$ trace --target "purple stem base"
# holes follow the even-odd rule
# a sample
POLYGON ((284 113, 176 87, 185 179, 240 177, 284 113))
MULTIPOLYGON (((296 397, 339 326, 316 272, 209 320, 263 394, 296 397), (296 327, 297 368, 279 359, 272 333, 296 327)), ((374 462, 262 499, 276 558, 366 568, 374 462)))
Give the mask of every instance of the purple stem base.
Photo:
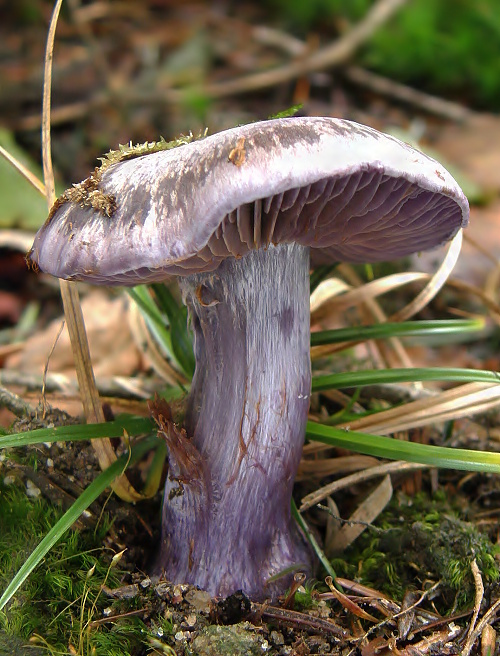
POLYGON ((166 482, 162 521, 162 538, 159 567, 169 581, 195 584, 216 596, 226 596, 240 589, 253 599, 274 598, 287 588, 295 571, 310 573, 312 559, 310 551, 292 519, 290 507, 292 489, 302 450, 308 411, 311 380, 309 348, 309 253, 307 248, 287 244, 254 251, 242 258, 225 260, 215 272, 191 275, 182 280, 181 287, 190 315, 195 337, 196 370, 193 380, 185 423, 186 434, 169 431, 169 474, 166 482))

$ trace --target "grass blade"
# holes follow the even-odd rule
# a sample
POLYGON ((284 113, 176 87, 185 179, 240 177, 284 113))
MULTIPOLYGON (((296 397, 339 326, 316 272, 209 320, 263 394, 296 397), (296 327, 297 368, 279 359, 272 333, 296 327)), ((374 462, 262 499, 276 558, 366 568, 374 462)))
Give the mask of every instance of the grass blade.
POLYGON ((151 433, 155 430, 153 421, 147 418, 124 416, 112 422, 101 424, 87 424, 56 427, 0 436, 0 448, 18 447, 45 442, 51 442, 77 440, 84 440, 109 437, 122 437, 125 431, 130 435, 135 435, 151 433))
POLYGON ((185 374, 190 378, 194 375, 195 363, 192 340, 190 334, 187 328, 187 308, 179 304, 172 294, 169 288, 165 285, 156 283, 152 285, 153 290, 160 308, 168 316, 171 332, 172 348, 177 361, 185 374))
POLYGON ((127 288, 127 292, 137 305, 141 311, 143 315, 150 323, 154 327, 155 335, 168 355, 171 357, 173 356, 172 343, 170 331, 166 327, 166 322, 149 292, 146 285, 127 288))
POLYGON ((329 560, 321 548, 307 524, 297 508, 295 502, 292 497, 291 504, 291 511, 293 517, 302 530, 328 575, 332 577, 334 582, 336 579, 336 574, 329 560))
POLYGON ((366 326, 360 326, 315 332, 311 333, 311 346, 318 346, 353 341, 363 341, 371 339, 411 336, 427 336, 457 334, 481 331, 485 326, 485 320, 481 319, 455 320, 415 321, 399 322, 389 322, 366 326))
POLYGON ((188 378, 192 377, 195 365, 192 342, 187 327, 187 309, 179 305, 166 285, 154 284, 149 287, 145 286, 137 286, 128 290, 129 295, 137 304, 148 321, 156 337, 170 358, 176 362, 178 366, 188 378), (155 299, 151 296, 150 289, 154 292, 155 299))
POLYGON ((436 446, 405 441, 332 427, 308 421, 306 435, 309 439, 335 447, 339 447, 363 454, 387 459, 421 463, 437 467, 471 471, 477 471, 495 473, 500 473, 500 454, 496 453, 436 446))
POLYGON ((330 389, 338 389, 350 387, 357 387, 378 384, 398 383, 420 381, 443 381, 469 383, 469 382, 500 383, 500 376, 499 372, 462 368, 398 368, 394 369, 367 370, 352 372, 338 373, 314 377, 312 381, 312 392, 318 392, 330 389))

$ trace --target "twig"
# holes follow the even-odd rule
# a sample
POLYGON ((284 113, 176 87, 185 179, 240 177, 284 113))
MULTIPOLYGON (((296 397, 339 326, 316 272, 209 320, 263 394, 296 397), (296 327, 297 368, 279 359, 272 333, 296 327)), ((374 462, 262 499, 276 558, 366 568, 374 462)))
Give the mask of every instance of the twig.
POLYGON ((206 86, 202 91, 211 97, 216 98, 259 90, 289 81, 299 76, 316 71, 338 66, 348 60, 357 49, 364 43, 385 23, 389 20, 396 11, 406 4, 408 0, 378 0, 361 21, 344 35, 332 44, 321 49, 302 59, 271 70, 245 76, 237 79, 206 86))
POLYGON ((304 630, 336 635, 345 639, 349 639, 349 635, 347 631, 331 620, 311 616, 300 612, 282 608, 267 606, 264 604, 252 603, 252 610, 259 616, 270 620, 279 624, 290 624, 304 630))
POLYGON ((461 656, 469 656, 469 655, 478 636, 475 631, 477 621, 479 614, 482 601, 484 597, 484 586, 479 568, 475 559, 471 563, 471 568, 474 580, 475 588, 475 594, 474 611, 469 626, 466 643, 461 653, 461 656))
POLYGON ((46 397, 46 382, 49 364, 49 363, 61 334, 64 328, 64 321, 62 321, 58 332, 52 345, 46 360, 43 371, 42 378, 41 402, 43 409, 43 418, 45 418, 46 408, 47 408, 46 397))
POLYGON ((447 287, 452 287, 458 291, 467 293, 480 299, 488 309, 490 311, 492 319, 500 326, 500 304, 497 303, 486 294, 483 290, 476 286, 458 279, 449 279, 447 283, 447 287))
POLYGON ((19 396, 5 388, 0 386, 0 407, 5 407, 18 417, 30 417, 35 415, 35 410, 19 396))
POLYGON ((94 628, 100 625, 108 623, 112 623, 122 619, 128 618, 136 616, 145 615, 150 611, 146 608, 139 609, 113 615, 96 620, 91 621, 89 624, 89 628, 94 628))
MULTIPOLYGON (((162 381, 145 380, 120 376, 113 377, 100 377, 96 383, 99 393, 104 396, 128 399, 148 399, 156 393, 164 390, 165 386, 162 381)), ((25 388, 32 391, 40 391, 43 384, 43 379, 41 375, 5 369, 0 369, 0 384, 25 388)), ((45 382, 45 389, 47 393, 60 392, 67 394, 78 394, 78 383, 64 374, 48 373, 45 382)))
MULTIPOLYGON (((368 636, 382 627, 391 622, 402 617, 407 614, 412 612, 430 595, 441 585, 441 581, 439 581, 422 593, 415 603, 395 614, 388 617, 372 627, 362 636, 356 640, 356 644, 361 644, 368 636)), ((351 656, 355 650, 351 650, 346 656, 351 656)))
POLYGON ((357 66, 348 66, 342 71, 342 75, 352 83, 365 87, 381 95, 389 96, 392 98, 419 108, 425 111, 447 119, 459 122, 464 121, 474 115, 473 111, 459 104, 439 98, 381 76, 357 66))
POLYGON ((346 487, 369 480, 373 478, 393 473, 404 473, 418 470, 431 468, 431 466, 418 463, 410 463, 397 461, 366 469, 333 482, 317 490, 303 498, 299 511, 302 512, 317 504, 331 494, 346 487))
POLYGON ((403 384, 391 383, 382 383, 378 384, 366 385, 359 389, 359 400, 373 400, 374 398, 385 401, 393 405, 435 396, 440 392, 425 388, 408 387, 403 384))
POLYGON ((347 526, 352 527, 357 526, 369 529, 378 534, 383 534, 387 532, 386 529, 379 528, 370 522, 354 519, 345 519, 341 517, 335 513, 328 507, 318 503, 317 508, 324 511, 328 514, 337 522, 343 526, 347 526))
MULTIPOLYGON (((51 125, 56 125, 77 120, 92 114, 92 111, 107 104, 111 101, 111 96, 107 93, 99 93, 93 98, 87 101, 80 101, 60 106, 53 109, 51 113, 51 125)), ((18 120, 12 121, 11 125, 16 129, 30 131, 39 128, 41 124, 41 115, 37 113, 19 118, 18 120)))
POLYGON ((45 188, 44 190, 49 208, 52 206, 55 200, 55 189, 54 176, 51 155, 51 127, 50 123, 51 117, 51 92, 52 68, 55 33, 58 19, 62 3, 62 0, 56 0, 49 26, 44 63, 44 76, 42 110, 42 159, 45 188))
POLYGON ((272 27, 261 25, 253 28, 252 33, 253 38, 261 44, 268 46, 279 48, 291 56, 303 56, 307 51, 308 47, 306 43, 295 37, 272 27))
POLYGON ((472 637, 474 642, 482 632, 486 625, 490 624, 494 621, 496 616, 500 610, 500 599, 497 599, 494 604, 490 607, 481 620, 478 624, 476 628, 472 637))
POLYGON ((17 159, 10 154, 7 150, 0 145, 0 154, 39 192, 43 195, 45 195, 45 187, 43 183, 25 166, 17 159))
POLYGON ((500 258, 497 256, 488 248, 483 244, 479 242, 473 237, 469 233, 465 232, 464 235, 464 241, 468 243, 480 253, 486 257, 495 266, 499 264, 500 258))
MULTIPOLYGON (((446 624, 450 625, 452 623, 470 616, 472 611, 464 611, 464 612, 455 614, 431 621, 424 625, 412 628, 412 633, 416 636, 424 632, 429 631, 433 631, 446 624)), ((420 611, 420 615, 423 615, 425 618, 425 611, 420 611)))
MULTIPOLYGON (((338 66, 346 62, 355 52, 366 41, 409 0, 378 0, 358 24, 333 43, 297 60, 272 69, 225 81, 207 84, 195 89, 196 93, 208 98, 217 99, 265 89, 289 81, 306 74, 338 66)), ((188 91, 171 88, 167 88, 160 91, 138 92, 132 89, 122 89, 119 93, 120 101, 137 104, 162 103, 172 105, 177 105, 183 102, 188 94, 192 94, 193 88, 188 91)), ((89 110, 106 104, 116 95, 116 89, 114 93, 105 92, 97 95, 88 103, 80 102, 54 109, 51 123, 55 124, 88 115, 89 110)), ((40 119, 37 115, 23 119, 23 128, 35 129, 40 123, 40 119)))
MULTIPOLYGON (((457 103, 428 94, 374 73, 355 65, 345 67, 342 71, 342 75, 352 83, 365 87, 378 94, 390 97, 419 108, 429 113, 451 120, 461 122, 473 116, 475 112, 457 103)), ((253 38, 263 44, 279 48, 290 55, 295 57, 304 56, 308 49, 307 44, 295 37, 279 30, 268 26, 257 26, 252 31, 253 38)))

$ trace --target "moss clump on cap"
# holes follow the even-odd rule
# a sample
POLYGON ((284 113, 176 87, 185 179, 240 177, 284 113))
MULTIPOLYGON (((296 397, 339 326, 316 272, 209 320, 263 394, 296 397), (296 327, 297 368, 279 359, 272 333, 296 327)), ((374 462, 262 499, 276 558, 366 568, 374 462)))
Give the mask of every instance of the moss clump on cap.
POLYGON ((57 211, 66 203, 74 203, 83 209, 90 208, 102 215, 111 218, 116 211, 117 203, 114 195, 104 193, 99 187, 103 173, 111 166, 123 161, 158 152, 170 150, 206 137, 207 130, 196 135, 183 135, 173 140, 167 141, 161 136, 159 141, 145 142, 137 144, 128 143, 124 145, 120 144, 118 149, 108 151, 104 156, 98 158, 101 162, 101 166, 95 168, 92 174, 82 182, 74 184, 60 195, 50 210, 47 222, 51 220, 57 211))
POLYGON ((126 160, 158 152, 170 150, 204 138, 207 134, 207 129, 195 135, 191 132, 187 135, 181 135, 177 138, 167 142, 162 135, 158 141, 146 142, 135 144, 129 143, 124 145, 120 144, 118 149, 112 149, 102 156, 98 158, 102 165, 98 169, 101 173, 110 166, 126 160))

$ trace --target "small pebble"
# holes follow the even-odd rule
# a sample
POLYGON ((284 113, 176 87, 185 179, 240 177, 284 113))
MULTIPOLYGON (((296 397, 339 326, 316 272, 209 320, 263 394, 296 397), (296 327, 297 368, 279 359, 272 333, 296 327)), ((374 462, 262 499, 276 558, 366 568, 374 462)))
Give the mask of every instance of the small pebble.
POLYGON ((175 635, 174 637, 177 642, 186 642, 189 634, 187 632, 183 631, 178 631, 175 635))
POLYGON ((188 627, 192 628, 193 627, 194 627, 197 621, 197 619, 196 614, 191 614, 187 616, 186 615, 185 621, 188 627))
POLYGON ((28 479, 26 482, 26 493, 28 497, 33 498, 37 498, 41 495, 41 491, 32 481, 28 479))
POLYGON ((161 582, 163 583, 158 583, 155 587, 155 592, 161 599, 165 599, 169 593, 171 588, 171 586, 167 583, 165 582, 161 582))
POLYGON ((205 591, 192 588, 187 591, 184 597, 187 602, 198 612, 206 614, 210 613, 212 602, 210 594, 205 591))

